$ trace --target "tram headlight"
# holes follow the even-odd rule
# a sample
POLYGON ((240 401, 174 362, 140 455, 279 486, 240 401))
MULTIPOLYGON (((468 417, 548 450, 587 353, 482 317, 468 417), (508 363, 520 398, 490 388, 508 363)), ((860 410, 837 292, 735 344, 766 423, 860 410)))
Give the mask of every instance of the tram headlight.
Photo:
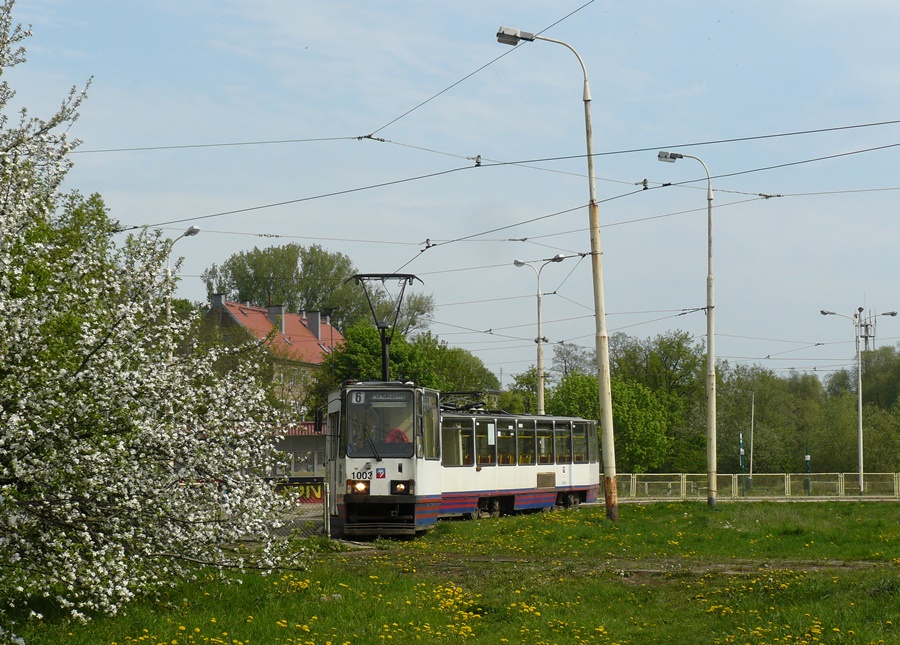
POLYGON ((391 494, 396 495, 410 495, 414 494, 414 480, 391 480, 391 494))
POLYGON ((347 480, 347 495, 368 495, 370 490, 370 485, 369 481, 363 480, 347 480))

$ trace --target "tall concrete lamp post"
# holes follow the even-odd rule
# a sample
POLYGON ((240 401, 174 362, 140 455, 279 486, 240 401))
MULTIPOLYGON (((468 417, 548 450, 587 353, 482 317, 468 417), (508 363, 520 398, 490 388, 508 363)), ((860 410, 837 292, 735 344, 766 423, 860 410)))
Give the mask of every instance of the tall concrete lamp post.
POLYGON ((706 380, 707 402, 707 497, 709 507, 715 507, 717 500, 717 487, 716 478, 717 474, 716 401, 715 328, 713 251, 713 201, 714 197, 709 170, 704 162, 699 158, 688 154, 660 151, 657 156, 659 161, 673 163, 680 158, 689 158, 698 161, 703 167, 707 177, 708 251, 707 300, 706 304, 707 322, 707 375, 706 380))
POLYGON ((558 254, 554 257, 544 261, 539 268, 535 268, 534 262, 528 262, 517 260, 514 261, 514 265, 518 267, 528 266, 534 271, 537 279, 537 337, 535 341, 537 345, 537 375, 538 379, 537 396, 537 415, 545 415, 544 395, 545 383, 543 343, 547 342, 542 333, 542 295, 540 278, 543 268, 549 264, 562 262, 565 258, 563 254, 558 254))
POLYGON ((880 315, 896 317, 898 312, 892 311, 863 317, 863 307, 859 307, 856 313, 851 316, 828 310, 820 310, 822 316, 833 315, 851 320, 854 325, 857 367, 857 405, 858 409, 857 420, 858 455, 858 480, 859 494, 862 495, 864 491, 864 470, 862 413, 863 405, 861 363, 861 347, 862 329, 872 324, 875 317, 880 315))
POLYGON ((570 50, 577 58, 583 73, 583 96, 589 187, 589 218, 595 323, 595 337, 599 399, 606 516, 614 522, 618 522, 618 507, 610 376, 609 349, 604 300, 598 202, 596 196, 591 115, 591 97, 586 67, 581 57, 573 47, 565 42, 506 27, 500 27, 497 34, 498 42, 513 46, 524 40, 529 42, 539 40, 559 44, 570 50))
MULTIPOLYGON (((167 254, 167 262, 166 273, 167 283, 171 281, 171 268, 169 258, 169 256, 173 247, 176 242, 185 237, 189 237, 197 235, 200 231, 200 229, 194 226, 190 226, 184 233, 173 239, 169 246, 169 254, 167 254)), ((167 321, 171 320, 171 295, 167 298, 166 305, 166 317, 167 321)))

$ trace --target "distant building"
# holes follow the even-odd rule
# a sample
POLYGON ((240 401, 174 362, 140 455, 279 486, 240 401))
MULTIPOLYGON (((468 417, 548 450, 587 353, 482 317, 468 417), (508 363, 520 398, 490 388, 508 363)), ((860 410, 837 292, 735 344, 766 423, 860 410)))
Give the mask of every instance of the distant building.
POLYGON ((227 301, 223 295, 217 294, 212 297, 210 316, 213 322, 221 328, 242 328, 265 345, 273 359, 273 375, 276 395, 293 411, 294 425, 287 430, 287 436, 279 447, 291 456, 293 464, 287 474, 318 473, 324 465, 322 437, 313 432, 312 423, 305 420, 315 413, 305 408, 310 386, 315 372, 333 350, 345 341, 343 335, 330 324, 330 319, 319 312, 290 313, 282 306, 257 307, 246 303, 227 301))
POLYGON ((282 305, 265 307, 252 306, 248 303, 243 303, 227 301, 222 294, 215 294, 212 300, 212 314, 222 326, 235 325, 245 328, 261 341, 265 341, 271 353, 280 359, 309 366, 320 366, 325 357, 344 341, 342 334, 330 324, 328 317, 324 317, 320 312, 290 313, 282 305))

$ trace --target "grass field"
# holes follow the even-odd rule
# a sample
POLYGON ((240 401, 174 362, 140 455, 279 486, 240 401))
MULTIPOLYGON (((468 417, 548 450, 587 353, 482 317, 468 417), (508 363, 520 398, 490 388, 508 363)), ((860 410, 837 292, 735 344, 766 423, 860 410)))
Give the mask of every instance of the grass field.
POLYGON ((606 521, 603 506, 470 522, 443 522, 428 535, 412 540, 379 540, 359 546, 313 540, 306 544, 317 551, 308 570, 240 576, 241 583, 224 584, 214 579, 166 591, 156 600, 138 602, 117 618, 99 617, 84 626, 52 614, 15 625, 27 645, 168 644, 343 644, 436 642, 443 643, 630 643, 725 644, 900 643, 900 503, 725 503, 712 510, 700 501, 671 504, 621 505, 618 525, 606 521))

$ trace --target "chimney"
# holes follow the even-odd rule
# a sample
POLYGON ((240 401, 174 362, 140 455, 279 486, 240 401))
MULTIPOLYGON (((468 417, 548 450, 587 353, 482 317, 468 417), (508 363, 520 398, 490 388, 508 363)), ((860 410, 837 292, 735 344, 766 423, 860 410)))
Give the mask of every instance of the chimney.
POLYGON ((321 313, 317 311, 315 312, 309 312, 307 316, 307 327, 315 336, 317 340, 321 340, 321 313))
POLYGON ((215 309, 217 307, 221 308, 225 306, 225 294, 212 294, 212 305, 215 309))
POLYGON ((267 307, 267 316, 271 323, 277 327, 283 335, 285 332, 285 319, 286 307, 283 305, 270 306, 267 307))

